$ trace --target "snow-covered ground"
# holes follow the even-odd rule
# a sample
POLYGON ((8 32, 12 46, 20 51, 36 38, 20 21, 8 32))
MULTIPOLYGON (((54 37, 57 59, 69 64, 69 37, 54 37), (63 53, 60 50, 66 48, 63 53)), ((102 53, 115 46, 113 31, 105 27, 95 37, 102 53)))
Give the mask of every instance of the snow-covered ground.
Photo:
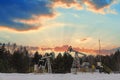
POLYGON ((0 73, 0 80, 120 80, 120 74, 112 74, 114 73, 110 74, 106 74, 102 73, 103 74, 97 73, 78 73, 77 75, 71 74, 73 73, 65 74, 36 74, 32 73, 26 74, 10 73, 9 74, 7 73, 0 73))

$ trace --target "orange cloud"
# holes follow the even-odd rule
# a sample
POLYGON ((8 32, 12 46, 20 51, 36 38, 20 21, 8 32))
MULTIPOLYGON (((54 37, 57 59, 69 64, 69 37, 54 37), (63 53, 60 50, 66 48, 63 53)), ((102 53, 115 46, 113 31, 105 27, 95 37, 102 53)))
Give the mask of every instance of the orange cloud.
MULTIPOLYGON (((15 32, 20 32, 21 31, 22 32, 31 31, 39 29, 39 26, 35 26, 31 28, 27 29, 24 30, 24 29, 19 30, 15 28, 12 28, 8 26, 0 26, 0 30, 7 30, 15 32)), ((22 26, 21 25, 21 27, 22 27, 22 26)))
MULTIPOLYGON (((44 26, 46 25, 44 25, 47 20, 54 19, 57 15, 57 13, 53 13, 51 14, 47 14, 37 15, 33 15, 32 18, 28 19, 18 19, 12 20, 17 23, 22 23, 26 25, 26 24, 32 26, 30 28, 24 29, 18 29, 14 27, 13 28, 8 26, 0 26, 0 30, 10 30, 15 32, 19 32, 32 31, 37 30, 43 27, 44 26)), ((22 25, 21 27, 23 27, 22 25)))
POLYGON ((84 9, 97 13, 103 14, 110 13, 114 14, 118 13, 114 10, 112 10, 111 11, 110 6, 117 3, 116 0, 111 0, 110 4, 109 2, 108 4, 107 1, 103 1, 105 2, 98 0, 98 4, 97 2, 96 4, 94 0, 52 0, 53 3, 52 3, 51 7, 54 8, 58 7, 67 8, 74 8, 78 10, 84 9), (99 5, 102 4, 104 5, 99 5))
POLYGON ((28 25, 39 26, 39 27, 42 26, 42 23, 49 19, 54 18, 55 18, 56 14, 57 13, 53 13, 51 14, 47 14, 37 15, 33 15, 32 18, 28 19, 15 19, 14 21, 19 23, 23 23, 28 25))
MULTIPOLYGON (((48 14, 32 15, 32 18, 28 19, 18 19, 12 20, 17 23, 21 23, 26 25, 26 24, 30 26, 30 27, 26 29, 26 26, 25 29, 17 29, 13 27, 14 28, 10 27, 10 29, 9 26, 0 26, 0 29, 4 29, 2 28, 9 30, 9 29, 14 31, 20 31, 25 32, 23 31, 37 30, 44 26, 45 26, 46 22, 46 21, 56 18, 56 15, 57 17, 58 13, 56 13, 54 9, 57 7, 68 8, 74 8, 79 10, 84 9, 97 13, 104 14, 109 13, 116 14, 118 13, 114 10, 112 10, 111 11, 110 6, 117 3, 116 0, 113 1, 113 0, 110 1, 112 2, 108 3, 104 3, 106 4, 98 6, 99 4, 94 2, 94 0, 52 0, 52 3, 47 6, 54 11, 51 12, 53 13, 48 14)), ((97 0, 99 1, 101 0, 97 0)), ((22 25, 21 27, 23 27, 22 25)))
POLYGON ((82 8, 81 4, 80 4, 75 0, 52 0, 53 4, 51 5, 50 6, 54 8, 58 7, 67 8, 72 8, 72 7, 76 9, 81 10, 82 8))
POLYGON ((64 45, 60 47, 58 47, 58 46, 54 48, 54 51, 58 52, 62 52, 67 51, 67 50, 69 46, 68 45, 64 45))
MULTIPOLYGON (((119 47, 115 48, 116 47, 109 49, 101 49, 100 54, 99 54, 99 50, 95 49, 85 48, 81 48, 81 46, 77 47, 72 47, 73 49, 79 52, 81 52, 87 55, 109 55, 112 53, 114 53, 118 48, 119 47)), ((69 45, 65 45, 61 46, 57 46, 52 48, 50 47, 33 47, 29 48, 34 52, 35 51, 41 51, 42 53, 49 52, 47 53, 53 52, 57 53, 61 52, 62 53, 68 50, 69 45)))
MULTIPOLYGON (((69 45, 64 45, 62 46, 57 46, 53 48, 39 48, 43 51, 45 51, 52 50, 56 52, 64 52, 68 50, 69 45)), ((94 53, 95 51, 91 49, 86 49, 82 48, 82 49, 78 47, 73 47, 73 49, 77 51, 82 52, 90 53, 90 52, 94 53)))
POLYGON ((53 48, 40 48, 42 51, 53 50, 53 48))
MULTIPOLYGON (((43 47, 45 48, 41 48, 40 47, 41 51, 45 52, 43 51, 47 51, 51 50, 49 51, 60 52, 64 52, 68 50, 69 45, 64 45, 62 46, 57 46, 53 48, 48 47, 50 48, 47 48, 43 47)), ((89 49, 82 48, 78 47, 73 47, 73 49, 79 52, 82 52, 88 55, 91 54, 95 55, 96 53, 97 55, 97 50, 89 49)))
POLYGON ((91 37, 87 37, 87 38, 76 39, 76 42, 79 43, 84 43, 91 42, 92 38, 91 37))
POLYGON ((88 38, 84 38, 79 41, 86 41, 87 39, 88 38))
POLYGON ((86 9, 93 12, 103 14, 109 13, 116 14, 115 10, 110 10, 110 6, 115 3, 113 2, 114 3, 104 5, 104 6, 99 7, 98 8, 96 4, 89 0, 84 0, 84 4, 86 5, 86 9))

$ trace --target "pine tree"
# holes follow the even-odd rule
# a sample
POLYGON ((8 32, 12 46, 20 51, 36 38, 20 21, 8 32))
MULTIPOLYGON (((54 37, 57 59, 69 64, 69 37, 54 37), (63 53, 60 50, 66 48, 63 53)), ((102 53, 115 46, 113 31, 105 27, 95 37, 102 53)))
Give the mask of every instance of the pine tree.
POLYGON ((0 49, 0 72, 11 72, 11 56, 10 51, 7 51, 5 47, 5 43, 4 45, 3 43, 0 49))
POLYGON ((53 66, 54 64, 53 71, 56 73, 65 73, 64 69, 64 65, 63 58, 61 53, 60 52, 54 61, 53 66))
POLYGON ((40 54, 36 51, 33 58, 33 62, 34 64, 38 64, 39 60, 39 59, 43 56, 39 55, 40 54))
POLYGON ((12 57, 13 67, 16 71, 17 72, 21 73, 25 73, 28 72, 29 68, 29 62, 30 64, 29 59, 28 51, 26 50, 24 51, 18 50, 16 51, 15 51, 12 57))
POLYGON ((69 53, 65 52, 64 52, 63 56, 64 68, 65 73, 69 73, 71 70, 73 58, 72 57, 69 53))

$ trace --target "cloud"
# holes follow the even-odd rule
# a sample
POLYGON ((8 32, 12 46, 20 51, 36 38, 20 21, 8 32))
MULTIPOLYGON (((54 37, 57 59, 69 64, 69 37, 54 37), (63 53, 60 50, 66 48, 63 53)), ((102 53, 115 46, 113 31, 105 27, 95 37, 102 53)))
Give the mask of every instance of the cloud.
POLYGON ((79 41, 86 41, 87 39, 88 38, 84 38, 79 41))
POLYGON ((53 48, 41 48, 42 51, 53 50, 53 48))
POLYGON ((48 1, 44 0, 0 0, 0 27, 5 28, 3 27, 16 30, 20 31, 24 31, 29 30, 37 29, 40 27, 38 26, 29 24, 31 23, 29 22, 23 23, 25 20, 29 20, 30 19, 32 23, 31 17, 32 19, 33 17, 33 15, 38 16, 51 16, 53 13, 52 9, 47 6, 49 3, 48 1), (21 20, 20 22, 17 22, 18 19, 18 21, 21 20), (22 21, 23 19, 23 22, 22 21))
POLYGON ((50 14, 45 14, 35 15, 31 15, 33 16, 29 19, 15 19, 14 22, 24 24, 29 25, 36 29, 37 29, 43 26, 46 21, 51 19, 54 18, 55 18, 55 16, 57 13, 56 14, 52 13, 50 14))
POLYGON ((54 51, 58 52, 62 52, 67 51, 67 50, 69 46, 68 45, 65 45, 61 46, 56 46, 54 49, 54 51))
POLYGON ((117 14, 115 10, 111 10, 110 7, 112 5, 118 2, 116 1, 118 0, 0 0, 0 29, 6 28, 4 29, 9 29, 17 31, 24 31, 33 30, 37 30, 43 26, 45 21, 49 20, 53 18, 57 18, 55 16, 59 13, 55 12, 55 8, 59 7, 66 8, 74 8, 78 10, 85 9, 89 11, 91 11, 97 13, 104 14, 108 13, 117 14))
MULTIPOLYGON (((40 48, 42 52, 43 51, 51 51, 60 52, 64 52, 68 50, 69 45, 63 45, 61 46, 57 46, 53 48, 44 48, 46 47, 42 48, 43 47, 40 48)), ((97 50, 92 49, 80 48, 80 46, 78 47, 72 47, 74 50, 85 53, 86 54, 93 54, 97 53, 97 50)))
POLYGON ((76 39, 76 42, 79 43, 84 43, 82 44, 90 42, 94 39, 90 37, 88 37, 86 38, 76 39))
POLYGON ((73 6, 73 8, 81 10, 81 9, 85 9, 93 12, 102 14, 111 13, 115 13, 115 14, 117 13, 113 10, 114 11, 110 10, 110 6, 116 2, 118 0, 52 0, 53 2, 52 6, 55 7, 70 8, 72 8, 73 6))
POLYGON ((102 14, 113 13, 114 9, 113 11, 109 9, 111 8, 110 7, 113 3, 114 5, 114 0, 84 0, 85 6, 86 4, 86 9, 93 12, 102 14))
POLYGON ((57 7, 68 8, 72 8, 72 7, 76 9, 81 10, 82 8, 81 4, 76 0, 50 0, 53 2, 51 6, 56 8, 57 7))
POLYGON ((87 2, 88 7, 92 8, 96 10, 102 9, 103 8, 109 5, 114 1, 112 0, 84 0, 85 2, 86 4, 87 2))

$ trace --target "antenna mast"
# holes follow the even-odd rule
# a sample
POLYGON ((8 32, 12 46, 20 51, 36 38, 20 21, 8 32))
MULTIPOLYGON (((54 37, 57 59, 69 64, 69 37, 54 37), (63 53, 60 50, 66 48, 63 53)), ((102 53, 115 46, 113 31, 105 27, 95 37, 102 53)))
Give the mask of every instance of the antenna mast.
POLYGON ((101 43, 99 38, 99 49, 100 61, 101 63, 101 54, 100 56, 101 52, 101 43))

